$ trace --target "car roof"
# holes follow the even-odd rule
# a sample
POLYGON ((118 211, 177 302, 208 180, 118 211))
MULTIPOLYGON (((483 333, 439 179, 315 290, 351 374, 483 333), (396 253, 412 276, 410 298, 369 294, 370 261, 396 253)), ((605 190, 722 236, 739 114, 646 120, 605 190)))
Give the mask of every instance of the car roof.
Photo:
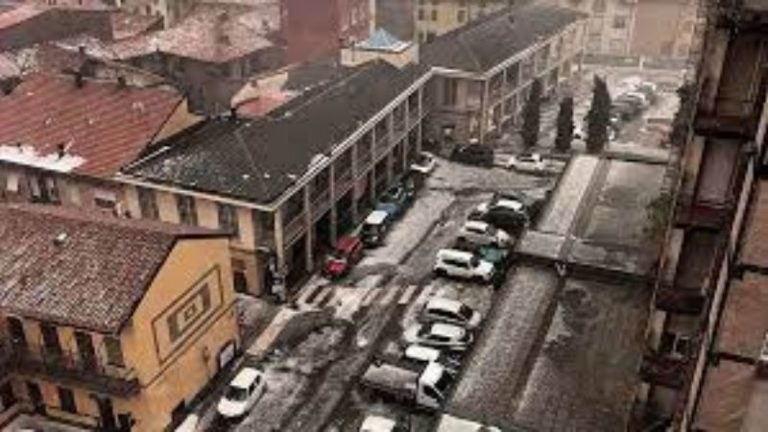
POLYGON ((430 383, 434 383, 438 382, 445 372, 445 367, 435 362, 430 362, 426 367, 422 373, 421 378, 424 382, 430 383))
POLYGON ((387 211, 379 210, 375 210, 370 213, 365 219, 365 223, 370 224, 377 225, 383 223, 387 219, 388 215, 387 211))
POLYGON ((444 336, 451 338, 457 338, 462 337, 466 333, 463 328, 455 325, 443 323, 432 323, 429 331, 433 334, 444 336))
POLYGON ((360 429, 361 432, 373 432, 388 431, 393 430, 396 425, 396 421, 386 417, 378 415, 368 415, 363 422, 360 429))
POLYGON ((496 201, 495 205, 499 206, 508 207, 514 210, 519 210, 523 209, 523 204, 519 201, 510 199, 502 198, 497 201, 496 201))
POLYGON ((467 220, 464 224, 464 226, 468 228, 472 228, 481 230, 485 230, 491 225, 487 223, 482 221, 474 220, 467 220))
POLYGON ((261 372, 256 369, 246 367, 241 370, 235 377, 230 384, 232 386, 242 388, 246 388, 252 384, 256 378, 261 375, 261 372))
POLYGON ((336 249, 340 250, 347 251, 355 247, 360 241, 359 237, 354 236, 347 235, 340 237, 337 241, 336 249))
POLYGON ((410 344, 405 350, 404 355, 406 358, 422 360, 429 361, 434 361, 439 358, 440 352, 438 349, 417 344, 410 344))
POLYGON ((443 259, 447 258, 466 259, 471 259, 473 256, 473 254, 469 252, 452 249, 442 249, 438 251, 437 256, 443 259))
POLYGON ((443 298, 439 297, 434 297, 429 300, 425 306, 425 309, 442 309, 456 312, 464 305, 462 302, 450 299, 443 298))

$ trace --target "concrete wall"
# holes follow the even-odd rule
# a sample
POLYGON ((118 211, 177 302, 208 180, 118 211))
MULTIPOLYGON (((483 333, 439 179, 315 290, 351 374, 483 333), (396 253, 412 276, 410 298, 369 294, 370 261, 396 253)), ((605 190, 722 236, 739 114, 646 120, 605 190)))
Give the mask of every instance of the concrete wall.
POLYGON ((642 0, 638 2, 635 14, 634 30, 632 36, 629 54, 653 57, 669 57, 684 58, 688 56, 694 32, 696 15, 696 2, 689 2, 685 0, 642 0))

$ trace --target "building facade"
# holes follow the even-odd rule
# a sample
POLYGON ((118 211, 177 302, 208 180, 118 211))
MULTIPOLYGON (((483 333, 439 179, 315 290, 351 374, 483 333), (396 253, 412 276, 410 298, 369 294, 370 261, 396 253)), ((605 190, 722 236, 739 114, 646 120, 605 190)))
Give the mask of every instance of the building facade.
POLYGON ((578 10, 590 14, 587 41, 587 53, 599 56, 641 56, 657 58, 672 58, 687 59, 692 46, 695 42, 694 37, 698 20, 698 1, 694 0, 556 0, 560 5, 578 10))
POLYGON ((240 345, 230 270, 228 239, 219 232, 88 214, 63 207, 27 205, 5 205, 0 208, 0 223, 4 232, 2 252, 3 301, 0 305, 0 335, 3 406, 0 419, 20 411, 39 413, 55 419, 107 431, 165 431, 184 420, 189 404, 211 380, 229 365, 240 345))
POLYGON ((152 214, 165 221, 206 226, 222 226, 233 234, 234 271, 237 288, 256 294, 277 294, 285 279, 290 287, 315 268, 324 250, 334 243, 336 238, 365 217, 365 212, 396 178, 405 172, 416 152, 420 150, 422 123, 427 109, 423 106, 424 86, 432 72, 411 65, 402 70, 379 60, 358 67, 308 96, 296 98, 262 121, 243 121, 236 119, 211 120, 197 130, 176 137, 184 151, 159 153, 125 169, 118 179, 126 184, 126 205, 133 214, 152 214), (214 142, 223 147, 212 154, 205 151, 214 142), (192 156, 199 151, 206 152, 206 160, 192 156), (288 142, 292 143, 291 150, 280 150, 288 142))
POLYGON ((374 13, 371 0, 281 0, 281 29, 287 45, 287 62, 292 63, 303 62, 322 57, 337 55, 342 47, 366 39, 373 27, 374 13))
POLYGON ((414 34, 418 42, 428 42, 441 35, 464 25, 474 20, 513 5, 514 0, 415 0, 413 8, 415 28, 414 34))
POLYGON ((426 138, 448 146, 459 143, 466 143, 473 139, 483 142, 489 134, 499 134, 504 126, 519 123, 523 107, 533 81, 539 78, 546 94, 551 94, 580 70, 584 48, 586 15, 563 8, 546 6, 532 6, 513 13, 503 11, 439 37, 422 48, 422 61, 438 68, 429 93, 432 97, 429 127, 426 138), (485 36, 490 33, 501 36, 495 44, 485 36), (536 27, 518 26, 517 22, 533 22, 536 27), (516 41, 512 45, 505 41, 516 41))
POLYGON ((648 421, 669 423, 677 430, 761 430, 768 427, 765 422, 751 423, 749 412, 760 399, 760 375, 756 369, 768 324, 760 316, 764 315, 764 281, 760 275, 765 264, 762 252, 765 208, 762 177, 766 167, 764 142, 768 115, 766 108, 766 75, 762 62, 768 9, 755 2, 712 1, 704 3, 708 21, 692 97, 695 115, 689 126, 690 133, 682 149, 678 165, 679 181, 671 193, 671 224, 667 230, 648 334, 649 349, 640 371, 646 386, 641 397, 646 404, 648 421))

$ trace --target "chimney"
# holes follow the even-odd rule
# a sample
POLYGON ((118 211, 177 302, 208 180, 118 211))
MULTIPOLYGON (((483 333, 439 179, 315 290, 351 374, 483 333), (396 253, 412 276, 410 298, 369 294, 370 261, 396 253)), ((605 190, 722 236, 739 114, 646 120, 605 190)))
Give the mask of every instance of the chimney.
POLYGON ((59 233, 54 239, 53 242, 55 246, 60 247, 64 246, 64 245, 68 239, 68 234, 64 232, 61 232, 63 233, 59 233))
POLYGON ((63 143, 59 143, 58 145, 57 143, 57 154, 59 159, 62 159, 66 154, 66 148, 64 144, 63 143))
POLYGON ((117 85, 118 89, 125 89, 127 86, 127 82, 125 77, 121 75, 117 77, 117 85))

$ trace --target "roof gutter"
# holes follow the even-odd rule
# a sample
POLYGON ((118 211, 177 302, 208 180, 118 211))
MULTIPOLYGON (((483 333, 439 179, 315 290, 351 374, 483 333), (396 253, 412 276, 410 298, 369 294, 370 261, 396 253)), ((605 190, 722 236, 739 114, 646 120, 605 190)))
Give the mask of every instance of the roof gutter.
POLYGON ((277 206, 273 204, 269 205, 265 205, 230 197, 192 190, 187 188, 180 188, 175 186, 143 180, 139 178, 122 173, 118 173, 112 178, 117 182, 133 186, 156 190, 169 193, 190 196, 224 204, 266 212, 271 212, 276 210, 277 206))

